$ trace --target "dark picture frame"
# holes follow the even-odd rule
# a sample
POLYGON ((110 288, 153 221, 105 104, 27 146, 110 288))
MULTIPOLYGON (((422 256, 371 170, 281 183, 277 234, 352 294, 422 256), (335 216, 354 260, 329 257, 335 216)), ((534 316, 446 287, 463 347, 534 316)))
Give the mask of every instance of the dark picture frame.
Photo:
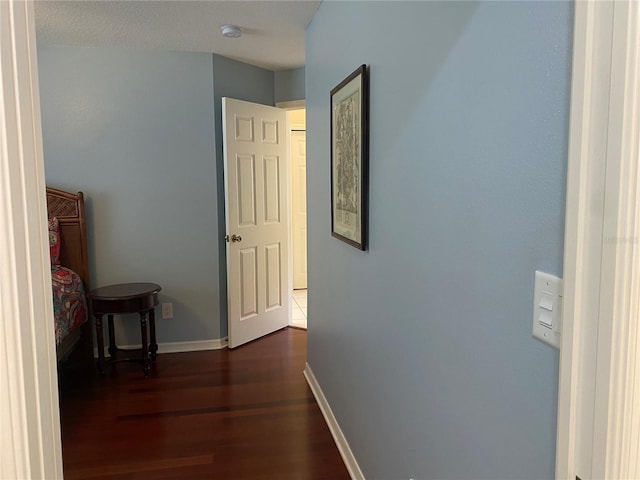
POLYGON ((330 92, 331 126, 331 216, 332 236, 360 250, 366 250, 368 227, 368 190, 369 144, 369 82, 367 66, 363 64, 348 76, 330 92))

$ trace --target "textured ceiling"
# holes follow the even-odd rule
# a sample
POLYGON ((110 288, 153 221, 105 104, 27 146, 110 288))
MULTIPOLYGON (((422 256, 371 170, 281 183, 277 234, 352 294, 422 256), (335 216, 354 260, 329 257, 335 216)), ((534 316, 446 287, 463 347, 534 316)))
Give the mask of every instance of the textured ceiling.
POLYGON ((289 1, 264 0, 260 1, 229 0, 187 1, 71 1, 43 0, 35 2, 36 29, 38 42, 43 44, 97 46, 120 46, 145 49, 197 52, 211 52, 273 70, 281 70, 304 66, 304 30, 319 7, 320 1, 301 0, 289 1), (236 39, 224 38, 219 30, 223 24, 235 24, 243 29, 243 37, 236 39))

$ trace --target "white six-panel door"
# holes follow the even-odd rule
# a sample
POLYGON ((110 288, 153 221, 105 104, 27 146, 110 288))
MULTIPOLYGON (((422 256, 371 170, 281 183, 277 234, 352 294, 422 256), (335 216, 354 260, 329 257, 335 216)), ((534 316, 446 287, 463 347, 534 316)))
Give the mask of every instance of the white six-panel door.
POLYGON ((288 172, 286 144, 286 112, 276 108, 223 97, 223 139, 225 175, 227 252, 228 320, 229 347, 234 348, 288 325, 290 296, 289 267, 288 172))

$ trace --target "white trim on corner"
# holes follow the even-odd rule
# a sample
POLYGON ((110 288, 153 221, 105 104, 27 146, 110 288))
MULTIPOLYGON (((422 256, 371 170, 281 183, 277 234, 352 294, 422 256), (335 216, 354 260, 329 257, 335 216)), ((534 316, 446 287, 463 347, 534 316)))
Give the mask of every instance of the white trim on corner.
POLYGON ((640 8, 639 2, 607 2, 585 1, 575 3, 574 48, 565 237, 563 318, 557 424, 556 479, 595 478, 640 478, 640 439, 636 431, 640 416, 640 397, 634 394, 640 386, 640 356, 638 349, 640 302, 640 173, 638 165, 640 137, 640 8))
POLYGON ((599 159, 604 157, 606 141, 606 120, 608 116, 609 78, 605 75, 598 76, 597 72, 607 69, 610 61, 610 46, 602 40, 606 35, 612 2, 575 2, 572 80, 565 224, 563 321, 560 353, 556 453, 556 480, 575 479, 578 472, 586 478, 591 478, 588 456, 584 454, 592 440, 593 428, 588 419, 593 417, 593 387, 585 388, 585 379, 595 384, 593 365, 586 376, 585 359, 593 358, 585 353, 595 348, 593 324, 597 325, 598 295, 598 283, 593 280, 599 278, 602 250, 602 238, 603 199, 588 193, 603 188, 604 168, 599 159), (582 435, 576 433, 579 424, 582 435))
POLYGON ((297 100, 281 102, 277 102, 275 106, 282 109, 289 110, 294 110, 306 108, 306 101, 307 100, 303 99, 301 100, 297 100))
POLYGON ((49 262, 44 172, 33 2, 0 1, 0 224, 0 363, 0 478, 63 479, 61 440, 58 403, 57 369, 53 326, 53 306, 49 262))
POLYGON ((303 372, 309 386, 318 404, 345 464, 352 479, 357 480, 364 479, 364 476, 350 447, 347 440, 342 431, 322 390, 309 364, 307 363, 303 372))
MULTIPOLYGON (((224 349, 228 347, 228 337, 210 340, 200 341, 168 342, 158 344, 158 354, 177 353, 203 351, 224 349)), ((141 345, 123 345, 118 347, 119 349, 126 350, 140 349, 141 345)), ((97 347, 94 347, 94 357, 97 358, 97 347)), ((108 346, 105 346, 105 355, 108 356, 108 346)))
POLYGON ((596 393, 594 429, 594 449, 599 455, 594 455, 592 478, 638 478, 640 467, 638 428, 640 417, 640 399, 636 393, 640 382, 640 362, 637 354, 640 298, 640 172, 639 168, 640 122, 640 2, 615 2, 613 22, 610 111, 606 159, 605 217, 603 227, 604 238, 598 331, 596 393))

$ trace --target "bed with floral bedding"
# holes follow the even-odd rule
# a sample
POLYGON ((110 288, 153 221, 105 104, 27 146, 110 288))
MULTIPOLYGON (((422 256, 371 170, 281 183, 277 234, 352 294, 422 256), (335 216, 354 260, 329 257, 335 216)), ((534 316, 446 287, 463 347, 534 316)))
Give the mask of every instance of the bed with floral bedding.
POLYGON ((87 321, 87 306, 83 284, 78 274, 67 268, 60 266, 51 266, 51 273, 53 292, 54 315, 55 321, 55 336, 57 345, 61 344, 64 339, 75 330, 80 327, 87 321))
POLYGON ((58 360, 66 359, 81 343, 88 343, 86 351, 89 351, 91 338, 87 328, 88 312, 86 298, 89 277, 83 192, 71 193, 47 187, 47 200, 50 254, 55 325, 54 324, 58 360))

